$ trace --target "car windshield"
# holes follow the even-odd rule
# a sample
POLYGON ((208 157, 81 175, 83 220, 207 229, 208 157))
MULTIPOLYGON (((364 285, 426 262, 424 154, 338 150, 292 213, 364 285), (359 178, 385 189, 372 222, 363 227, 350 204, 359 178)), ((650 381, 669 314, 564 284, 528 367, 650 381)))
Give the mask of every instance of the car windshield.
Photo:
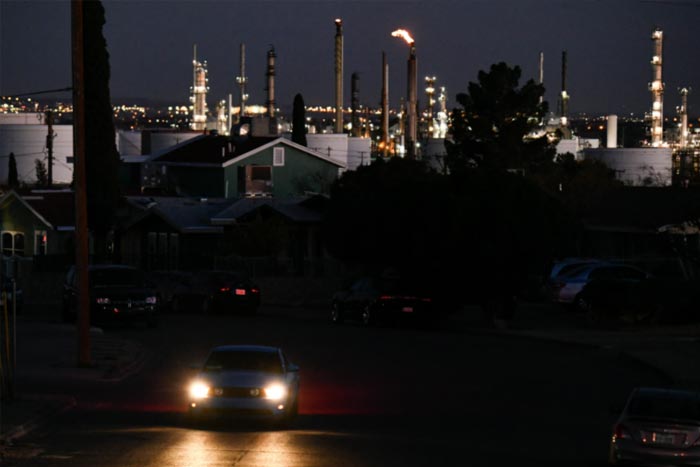
POLYGON ((258 371, 270 373, 282 373, 282 367, 280 359, 277 353, 273 352, 251 351, 217 351, 212 353, 207 360, 204 367, 205 371, 217 371, 221 370, 244 371, 258 371))
POLYGON ((631 401, 629 409, 629 414, 635 416, 658 418, 680 419, 700 421, 700 401, 697 397, 686 396, 639 394, 631 401))
POLYGON ((140 271, 129 269, 99 269, 97 270, 90 271, 89 279, 91 286, 98 287, 125 286, 142 286, 144 279, 140 271))

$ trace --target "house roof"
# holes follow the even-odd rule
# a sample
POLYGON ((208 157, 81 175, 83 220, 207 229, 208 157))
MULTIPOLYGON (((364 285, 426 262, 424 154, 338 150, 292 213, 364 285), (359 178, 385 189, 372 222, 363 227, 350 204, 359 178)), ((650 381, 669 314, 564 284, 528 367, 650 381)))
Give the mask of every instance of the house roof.
POLYGON ((26 194, 20 194, 12 189, 0 198, 0 205, 13 196, 28 209, 42 222, 49 228, 57 230, 74 230, 75 222, 75 202, 73 190, 34 190, 26 194))
POLYGON ((692 189, 661 187, 624 187, 610 193, 596 205, 590 209, 584 219, 588 228, 595 230, 611 230, 645 232, 658 231, 669 226, 700 220, 700 191, 692 189))
POLYGON ((175 197, 128 197, 127 201, 131 204, 142 209, 141 213, 133 217, 123 228, 128 228, 138 223, 149 216, 155 216, 161 219, 177 231, 181 233, 221 233, 221 227, 213 225, 211 221, 213 216, 231 204, 231 200, 218 198, 214 199, 199 199, 175 197))
POLYGON ((238 200, 212 218, 212 223, 218 225, 225 225, 235 223, 256 211, 262 209, 271 209, 290 220, 300 223, 311 223, 320 222, 322 213, 319 210, 312 207, 314 203, 308 203, 309 197, 302 198, 289 198, 285 199, 267 198, 246 198, 238 200))
POLYGON ((169 148, 154 156, 153 162, 164 163, 191 164, 212 164, 219 165, 247 153, 276 139, 272 137, 250 137, 236 142, 227 136, 213 135, 203 135, 183 142, 173 147, 169 148))
POLYGON ((279 137, 251 137, 235 139, 226 136, 214 135, 204 135, 183 142, 156 155, 150 161, 168 165, 181 165, 204 166, 225 167, 238 162, 276 145, 281 144, 294 148, 309 155, 333 164, 341 168, 345 168, 344 164, 306 147, 293 142, 287 138, 279 137))

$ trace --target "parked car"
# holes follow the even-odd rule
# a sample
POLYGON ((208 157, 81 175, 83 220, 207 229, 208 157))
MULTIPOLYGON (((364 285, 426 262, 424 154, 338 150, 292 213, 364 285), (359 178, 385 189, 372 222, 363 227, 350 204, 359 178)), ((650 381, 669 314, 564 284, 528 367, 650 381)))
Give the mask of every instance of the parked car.
POLYGON ((300 370, 298 366, 290 362, 281 348, 269 346, 253 345, 223 345, 212 349, 189 388, 189 414, 193 421, 200 421, 202 417, 223 417, 229 420, 239 418, 266 419, 277 422, 292 423, 298 412, 298 401, 300 378, 300 370))
POLYGON ((642 277, 630 275, 619 277, 601 277, 590 280, 579 292, 577 306, 587 313, 592 322, 596 323, 609 322, 607 323, 624 322, 629 324, 642 323, 667 324, 691 323, 700 321, 700 280, 679 277, 660 277, 649 275, 642 277))
POLYGON ((364 276, 352 282, 345 288, 335 293, 332 298, 331 307, 331 321, 339 324, 349 320, 359 321, 367 327, 376 324, 410 320, 415 323, 424 323, 443 317, 448 310, 441 306, 440 299, 435 290, 423 279, 390 272, 375 276, 364 276))
MULTIPOLYGON (((130 321, 142 321, 152 327, 156 326, 158 321, 159 301, 155 287, 147 281, 141 269, 125 265, 110 264, 108 265, 89 265, 88 272, 90 314, 91 322, 101 324, 130 321)), ((75 321, 77 316, 78 288, 78 279, 74 265, 67 272, 63 287, 63 319, 67 322, 75 321)))
POLYGON ((158 295, 161 300, 161 310, 173 311, 174 298, 179 295, 190 289, 192 281, 191 273, 177 270, 157 270, 147 272, 148 279, 156 288, 158 295))
POLYGON ((621 281, 632 280, 641 280, 649 276, 647 272, 634 266, 620 263, 614 263, 602 261, 580 265, 572 269, 567 273, 562 275, 558 275, 551 287, 551 298, 554 302, 566 305, 574 305, 575 309, 580 310, 586 310, 587 308, 582 295, 580 294, 586 284, 595 279, 612 279, 621 281))
POLYGON ((207 313, 213 312, 226 313, 241 313, 254 314, 258 310, 261 298, 260 287, 246 275, 240 272, 213 270, 204 270, 193 272, 179 272, 161 275, 166 280, 159 280, 157 273, 153 281, 160 284, 169 306, 172 311, 178 313, 188 312, 207 313))
POLYGON ((679 465, 700 465, 700 393, 692 391, 672 389, 643 387, 634 389, 630 395, 623 410, 613 428, 609 451, 609 464, 614 465, 630 464, 679 465))

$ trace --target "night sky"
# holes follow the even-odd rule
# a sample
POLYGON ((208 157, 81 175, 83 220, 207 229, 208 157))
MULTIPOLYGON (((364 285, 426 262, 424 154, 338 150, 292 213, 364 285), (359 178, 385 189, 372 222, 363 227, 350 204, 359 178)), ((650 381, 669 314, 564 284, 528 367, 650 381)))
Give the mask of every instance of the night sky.
MULTIPOLYGON (((641 115, 652 106, 647 84, 651 80, 652 30, 658 26, 664 31, 665 114, 672 117, 680 100, 677 90, 682 85, 700 89, 700 57, 696 32, 700 24, 700 0, 424 0, 420 1, 362 0, 271 1, 255 0, 181 1, 163 0, 104 0, 107 22, 104 30, 112 67, 111 90, 113 102, 145 98, 169 104, 187 105, 192 76, 193 44, 197 44, 199 59, 208 61, 210 93, 207 101, 211 110, 231 92, 236 103, 240 43, 246 44, 249 103, 264 104, 266 53, 272 44, 277 54, 276 99, 283 111, 290 108, 295 94, 301 92, 307 105, 334 105, 334 18, 342 18, 344 26, 344 106, 350 106, 350 75, 360 73, 360 103, 375 107, 380 101, 382 51, 386 51, 390 69, 390 105, 397 108, 400 97, 406 96, 406 62, 409 50, 404 42, 390 35, 393 30, 404 27, 415 37, 421 102, 425 102, 423 78, 434 74, 437 86, 447 86, 448 108, 454 107, 456 93, 466 91, 469 81, 476 81, 478 72, 499 61, 522 67, 524 81, 539 78, 539 53, 544 52, 544 80, 550 107, 554 111, 561 86, 561 54, 566 49, 568 57, 567 89, 570 95, 570 113, 641 115)), ((44 2, 0 0, 0 95, 12 95, 70 86, 70 2, 62 0, 44 2)), ((700 95, 689 94, 690 115, 700 108, 700 95)))

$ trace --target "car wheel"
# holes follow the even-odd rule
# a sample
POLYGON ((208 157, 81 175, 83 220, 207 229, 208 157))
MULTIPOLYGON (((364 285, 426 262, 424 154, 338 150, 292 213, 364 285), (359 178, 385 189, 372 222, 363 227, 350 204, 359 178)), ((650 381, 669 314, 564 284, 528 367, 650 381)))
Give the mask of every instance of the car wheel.
POLYGON ((341 305, 337 303, 333 303, 331 313, 331 321, 334 323, 338 324, 342 324, 344 321, 344 314, 341 305))
POLYGON ((575 298, 574 305, 574 311, 582 313, 591 313, 592 309, 591 303, 585 298, 580 296, 575 298))
POLYGON ((209 297, 203 297, 203 298, 200 304, 200 310, 201 314, 208 314, 210 313, 212 308, 211 303, 209 297))
POLYGON ((374 314, 371 309, 372 308, 368 305, 366 306, 365 306, 361 314, 362 324, 366 326, 370 326, 374 324, 375 320, 374 314))

